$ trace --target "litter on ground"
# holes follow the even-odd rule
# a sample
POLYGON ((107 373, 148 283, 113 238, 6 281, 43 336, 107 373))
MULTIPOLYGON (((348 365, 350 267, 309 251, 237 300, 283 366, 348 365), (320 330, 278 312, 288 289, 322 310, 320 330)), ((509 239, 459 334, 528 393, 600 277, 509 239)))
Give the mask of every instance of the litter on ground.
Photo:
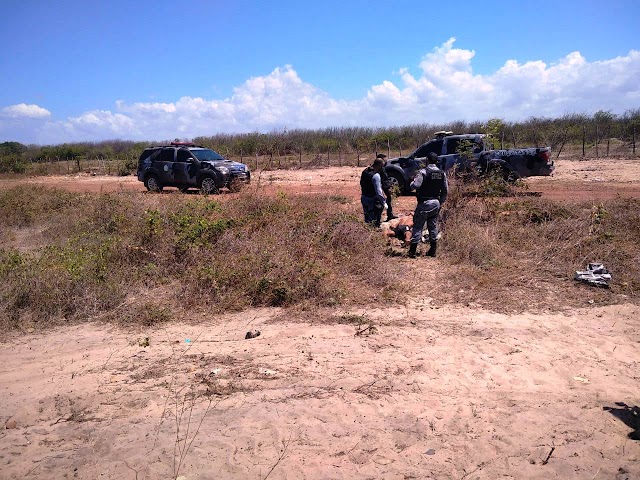
POLYGON ((576 271, 574 278, 576 281, 580 281, 595 286, 607 288, 609 287, 609 282, 612 277, 608 270, 600 263, 589 263, 587 266, 585 271, 576 271))

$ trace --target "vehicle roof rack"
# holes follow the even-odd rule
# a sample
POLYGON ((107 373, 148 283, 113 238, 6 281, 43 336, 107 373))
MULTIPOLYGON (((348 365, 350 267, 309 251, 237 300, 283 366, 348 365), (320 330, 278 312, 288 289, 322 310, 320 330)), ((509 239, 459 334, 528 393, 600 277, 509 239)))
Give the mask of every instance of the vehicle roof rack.
POLYGON ((451 131, 446 131, 442 130, 444 131, 438 131, 434 133, 435 137, 437 138, 441 138, 441 137, 453 135, 453 132, 451 131))
POLYGON ((174 141, 170 143, 170 145, 175 146, 197 146, 192 142, 184 142, 174 141))

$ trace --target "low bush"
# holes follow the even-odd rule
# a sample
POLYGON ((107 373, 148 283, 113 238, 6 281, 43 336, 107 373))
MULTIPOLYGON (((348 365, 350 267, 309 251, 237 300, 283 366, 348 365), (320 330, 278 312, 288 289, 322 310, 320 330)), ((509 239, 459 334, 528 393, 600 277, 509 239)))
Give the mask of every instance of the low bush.
POLYGON ((612 292, 589 290, 590 296, 604 302, 617 301, 612 293, 620 293, 636 299, 640 297, 640 241, 640 222, 636 221, 640 213, 640 201, 635 199, 619 199, 597 204, 581 202, 556 203, 542 198, 519 196, 517 190, 511 197, 475 196, 469 192, 485 191, 477 185, 459 185, 453 184, 451 202, 447 202, 443 217, 443 234, 441 256, 454 267, 455 280, 447 279, 450 289, 464 294, 436 291, 443 299, 479 303, 497 310, 579 304, 584 301, 584 292, 573 280, 574 271, 584 269, 588 262, 601 262, 613 272, 612 292))
POLYGON ((13 173, 20 174, 25 173, 27 169, 27 165, 20 155, 16 154, 10 155, 0 156, 0 173, 13 173))
MULTIPOLYGON (((364 225, 359 215, 351 214, 340 198, 321 197, 289 197, 283 194, 272 197, 246 192, 229 202, 198 196, 164 196, 161 203, 153 202, 154 198, 127 193, 82 195, 43 189, 16 188, 0 193, 0 224, 7 228, 47 228, 46 244, 28 253, 6 248, 0 251, 0 309, 6 313, 4 329, 14 328, 27 321, 40 325, 80 321, 105 312, 106 316, 124 302, 154 288, 164 289, 167 304, 186 308, 206 307, 218 312, 254 306, 300 306, 304 308, 342 303, 361 303, 373 299, 384 289, 387 295, 397 295, 402 290, 390 260, 384 256, 384 241, 377 232, 364 225)), ((155 311, 143 316, 151 321, 164 316, 155 311)))

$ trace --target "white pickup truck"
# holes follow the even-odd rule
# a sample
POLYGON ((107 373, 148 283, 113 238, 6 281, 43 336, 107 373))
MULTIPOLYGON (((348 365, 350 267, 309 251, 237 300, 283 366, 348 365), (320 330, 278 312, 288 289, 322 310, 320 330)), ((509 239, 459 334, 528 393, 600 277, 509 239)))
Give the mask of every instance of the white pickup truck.
POLYGON ((467 134, 455 135, 450 132, 438 132, 435 138, 422 145, 407 157, 394 158, 389 160, 385 168, 391 181, 397 184, 401 193, 409 193, 409 185, 418 170, 424 166, 427 154, 434 151, 439 157, 439 167, 447 171, 456 165, 460 171, 469 171, 474 169, 482 173, 497 172, 506 180, 512 180, 533 176, 550 176, 555 169, 554 162, 550 160, 551 147, 536 147, 516 149, 485 149, 488 140, 484 134, 467 134), (461 154, 461 147, 466 146, 463 142, 467 142, 468 155, 461 154))

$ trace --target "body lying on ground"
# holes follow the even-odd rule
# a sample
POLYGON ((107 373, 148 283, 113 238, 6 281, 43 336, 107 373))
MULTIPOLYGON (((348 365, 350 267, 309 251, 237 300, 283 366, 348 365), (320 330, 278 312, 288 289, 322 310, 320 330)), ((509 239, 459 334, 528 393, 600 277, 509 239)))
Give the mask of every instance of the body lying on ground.
POLYGON ((410 242, 411 238, 413 223, 413 215, 403 215, 382 224, 383 234, 389 238, 396 238, 403 242, 403 244, 407 244, 410 242))

